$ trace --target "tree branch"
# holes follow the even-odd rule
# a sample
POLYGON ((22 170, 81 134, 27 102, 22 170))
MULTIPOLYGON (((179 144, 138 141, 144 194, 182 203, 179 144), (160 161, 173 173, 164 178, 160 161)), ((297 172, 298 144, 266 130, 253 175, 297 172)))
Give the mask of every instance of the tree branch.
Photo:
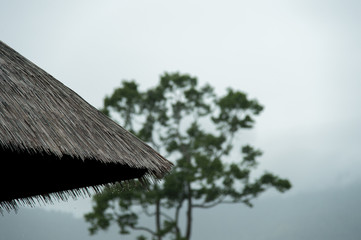
POLYGON ((243 202, 243 200, 231 201, 227 201, 222 199, 220 200, 210 204, 203 203, 201 204, 193 204, 192 207, 195 208, 203 208, 205 209, 214 207, 220 204, 233 204, 243 202))
MULTIPOLYGON (((146 215, 149 217, 153 217, 157 214, 155 213, 151 213, 147 211, 149 210, 144 209, 145 216, 146 215)), ((174 219, 168 215, 162 212, 159 214, 164 217, 170 221, 173 221, 174 219)))
POLYGON ((142 230, 147 232, 153 235, 154 236, 156 236, 156 233, 150 229, 146 227, 138 226, 140 227, 135 226, 131 226, 129 227, 135 230, 142 230))

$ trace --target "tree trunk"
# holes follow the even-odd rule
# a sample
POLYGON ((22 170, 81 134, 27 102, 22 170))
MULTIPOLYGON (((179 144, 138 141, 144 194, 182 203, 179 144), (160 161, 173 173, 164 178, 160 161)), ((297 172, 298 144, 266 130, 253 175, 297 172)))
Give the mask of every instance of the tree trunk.
POLYGON ((158 240, 162 240, 162 236, 160 235, 161 227, 161 219, 160 215, 161 217, 160 208, 160 199, 157 199, 156 204, 156 228, 157 238, 158 240))
POLYGON ((187 217, 187 222, 186 235, 186 239, 189 240, 190 240, 192 224, 192 199, 191 188, 190 183, 187 184, 188 192, 188 196, 187 201, 188 199, 187 217))

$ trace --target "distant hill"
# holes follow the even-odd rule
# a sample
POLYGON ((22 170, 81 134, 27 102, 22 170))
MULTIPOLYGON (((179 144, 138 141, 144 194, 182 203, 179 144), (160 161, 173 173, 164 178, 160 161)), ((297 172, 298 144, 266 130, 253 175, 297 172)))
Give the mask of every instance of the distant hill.
POLYGON ((98 240, 110 240, 119 239, 119 236, 116 231, 102 233, 93 237, 88 235, 87 227, 87 223, 81 219, 74 218, 71 214, 45 210, 37 208, 31 209, 27 208, 23 208, 19 210, 18 214, 10 213, 12 214, 4 213, 3 217, 0 214, 0 239, 9 240, 66 240, 70 239, 83 240, 87 239, 98 240))
POLYGON ((219 207, 210 212, 200 210, 196 220, 195 239, 221 239, 234 240, 238 239, 247 240, 308 240, 312 239, 321 240, 357 240, 361 239, 361 209, 360 205, 361 201, 361 184, 353 184, 343 188, 297 195, 287 194, 267 198, 267 197, 257 200, 253 208, 248 208, 234 205, 219 207))
MULTIPOLYGON (((228 205, 217 207, 209 211, 199 209, 194 217, 195 225, 192 239, 223 240, 302 240, 306 239, 329 240, 358 240, 361 236, 361 209, 360 205, 361 199, 361 184, 353 184, 343 188, 296 195, 288 194, 261 198, 255 202, 254 208, 248 208, 242 205, 228 205)), ((57 240, 72 239, 83 240, 87 239, 96 240, 100 239, 104 240, 119 239, 125 240, 135 239, 135 235, 125 236, 119 236, 117 227, 112 227, 109 231, 100 233, 94 236, 89 236, 87 231, 88 225, 83 219, 74 218, 71 214, 45 210, 37 208, 33 209, 21 208, 18 214, 6 213, 0 217, 0 239, 10 240, 57 240)))

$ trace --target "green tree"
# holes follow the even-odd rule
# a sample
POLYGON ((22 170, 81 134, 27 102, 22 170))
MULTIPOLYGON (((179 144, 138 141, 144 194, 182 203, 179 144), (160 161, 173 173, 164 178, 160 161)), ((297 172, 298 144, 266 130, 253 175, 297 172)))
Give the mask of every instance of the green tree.
MULTIPOLYGON (((250 177, 251 171, 257 167, 257 158, 262 155, 261 151, 249 145, 239 146, 235 140, 241 129, 253 128, 255 116, 261 113, 263 106, 253 99, 249 99, 245 93, 229 88, 224 96, 217 96, 211 86, 207 85, 200 87, 196 77, 175 73, 171 74, 165 73, 156 87, 141 92, 134 81, 123 81, 121 87, 114 90, 111 96, 105 98, 103 112, 110 116, 123 120, 122 125, 162 153, 175 164, 174 170, 161 183, 150 185, 148 192, 138 186, 128 191, 121 191, 119 186, 108 187, 101 193, 95 195, 93 199, 94 203, 92 212, 85 215, 85 220, 91 224, 89 230, 92 235, 99 230, 106 230, 113 222, 119 226, 121 234, 126 234, 133 230, 142 230, 156 240, 166 239, 187 240, 191 239, 193 215, 193 209, 198 208, 208 209, 221 204, 231 204, 242 203, 252 207, 252 200, 271 187, 282 193, 291 188, 290 182, 271 173, 267 172, 258 177, 250 177), (155 222, 154 228, 141 226, 138 220, 141 215, 154 218, 155 222), (239 159, 235 161, 227 160, 233 148, 239 152, 239 159), (183 212, 187 223, 180 224, 180 216, 183 212), (120 114, 117 118, 115 114, 120 114)), ((142 234, 138 239, 147 239, 142 234)))

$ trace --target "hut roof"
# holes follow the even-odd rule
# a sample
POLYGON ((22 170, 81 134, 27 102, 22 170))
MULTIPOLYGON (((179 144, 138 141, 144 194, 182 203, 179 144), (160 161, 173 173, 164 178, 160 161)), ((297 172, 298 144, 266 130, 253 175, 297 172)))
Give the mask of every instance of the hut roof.
POLYGON ((0 208, 15 208, 19 203, 32 204, 36 198, 48 201, 54 196, 62 199, 68 196, 75 196, 87 191, 89 186, 97 189, 97 186, 137 178, 152 177, 160 179, 171 170, 172 164, 143 142, 103 114, 62 83, 8 46, 0 41, 0 164, 2 171, 0 181, 0 208))

